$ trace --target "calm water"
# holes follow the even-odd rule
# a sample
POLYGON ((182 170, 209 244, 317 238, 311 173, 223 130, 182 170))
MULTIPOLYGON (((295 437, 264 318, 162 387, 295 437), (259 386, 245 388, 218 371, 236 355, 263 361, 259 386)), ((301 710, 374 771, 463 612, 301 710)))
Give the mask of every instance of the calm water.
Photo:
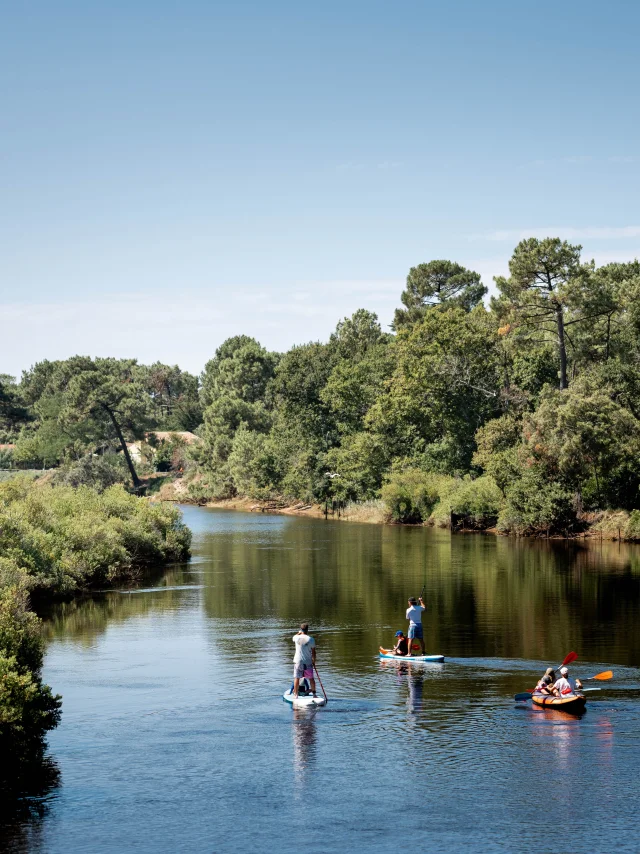
POLYGON ((363 847, 372 852, 518 851, 532 845, 539 851, 640 851, 637 811, 640 781, 640 548, 521 541, 410 528, 394 528, 185 508, 185 519, 194 532, 194 559, 140 589, 111 592, 57 608, 49 617, 45 679, 65 697, 63 722, 50 738, 50 754, 60 770, 60 782, 45 795, 38 812, 5 830, 9 850, 66 854, 73 852, 186 852, 279 851, 294 847, 324 854, 363 847), (612 666, 616 679, 606 690, 589 694, 588 712, 581 719, 514 705, 513 693, 528 689, 546 664, 557 664, 572 649, 580 655, 573 672, 586 677, 612 666), (331 702, 325 709, 296 713, 280 699, 290 682, 293 634, 302 618, 310 621, 318 646, 318 668, 331 702), (404 626, 406 599, 426 585, 425 639, 428 651, 447 655, 444 666, 380 662, 376 650, 404 626))

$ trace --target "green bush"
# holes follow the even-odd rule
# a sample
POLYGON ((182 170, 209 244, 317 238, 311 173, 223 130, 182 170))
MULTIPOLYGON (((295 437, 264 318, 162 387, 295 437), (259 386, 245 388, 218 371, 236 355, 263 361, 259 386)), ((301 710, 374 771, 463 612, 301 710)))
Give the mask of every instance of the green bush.
POLYGON ((27 577, 14 560, 0 557, 0 743, 3 749, 3 758, 8 764, 16 756, 20 756, 33 749, 40 749, 44 734, 57 725, 60 715, 60 698, 52 695, 50 688, 42 683, 40 676, 43 654, 43 642, 40 631, 38 618, 28 608, 27 577))
POLYGON ((456 483, 451 491, 443 497, 436 512, 441 513, 448 509, 449 516, 461 517, 461 521, 464 527, 488 528, 496 524, 503 501, 503 497, 501 491, 493 478, 489 475, 485 475, 473 480, 467 478, 456 483))
POLYGON ((120 483, 129 479, 128 473, 124 459, 121 455, 111 454, 104 456, 96 456, 88 454, 56 473, 55 482, 75 487, 90 486, 99 491, 103 491, 110 486, 120 483))
POLYGON ((411 523, 418 524, 427 520, 445 488, 448 482, 454 480, 445 476, 426 472, 420 469, 413 469, 409 468, 402 471, 392 472, 381 488, 381 497, 387 507, 393 521, 401 523, 411 523))
POLYGON ((630 540, 640 540, 640 510, 633 510, 625 527, 624 532, 624 538, 630 540))
POLYGON ((531 470, 509 486, 507 499, 498 521, 498 526, 501 531, 522 534, 547 533, 567 533, 574 529, 577 523, 577 517, 572 494, 559 483, 545 481, 536 470, 531 470))
POLYGON ((181 521, 179 511, 171 505, 154 504, 131 495, 118 485, 109 487, 101 493, 87 486, 76 488, 65 486, 38 485, 21 478, 0 484, 0 552, 12 560, 28 574, 30 588, 65 593, 136 574, 141 566, 184 559, 189 555, 190 533, 181 521))

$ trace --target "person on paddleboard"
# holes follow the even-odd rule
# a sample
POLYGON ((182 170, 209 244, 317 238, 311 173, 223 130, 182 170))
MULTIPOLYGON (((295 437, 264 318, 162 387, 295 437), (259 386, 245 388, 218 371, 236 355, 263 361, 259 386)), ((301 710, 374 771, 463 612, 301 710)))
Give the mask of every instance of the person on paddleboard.
POLYGON ((300 630, 292 639, 295 645, 294 666, 294 673, 293 671, 294 682, 293 697, 298 698, 300 686, 300 680, 305 679, 309 682, 311 689, 311 696, 316 697, 316 687, 313 673, 313 669, 315 665, 316 657, 315 639, 308 634, 309 628, 308 624, 304 623, 300 625, 300 630))
POLYGON ((402 631, 398 631, 395 636, 396 640, 396 643, 393 649, 393 655, 404 656, 409 654, 409 647, 407 639, 402 631))
POLYGON ((569 676, 569 672, 567 666, 560 667, 560 677, 553 685, 553 694, 560 697, 576 693, 576 690, 583 687, 579 679, 575 680, 569 676))
POLYGON ((408 635, 409 641, 409 654, 412 654, 412 641, 415 639, 420 641, 421 649, 421 654, 425 656, 425 646, 423 636, 422 613, 426 608, 421 596, 417 602, 415 597, 411 597, 408 601, 409 606, 406 612, 406 617, 409 621, 409 631, 408 635))

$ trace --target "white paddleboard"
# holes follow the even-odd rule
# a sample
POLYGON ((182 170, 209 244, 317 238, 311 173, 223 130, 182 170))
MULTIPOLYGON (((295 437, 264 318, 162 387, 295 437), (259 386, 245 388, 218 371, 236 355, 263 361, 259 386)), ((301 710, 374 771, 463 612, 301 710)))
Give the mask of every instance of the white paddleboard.
POLYGON ((321 696, 314 697, 307 695, 300 694, 297 698, 294 697, 290 690, 284 693, 283 698, 285 701, 296 707, 324 706, 326 703, 325 698, 321 696))
POLYGON ((445 659, 443 655, 427 655, 421 656, 411 655, 399 656, 380 648, 380 658, 397 660, 400 661, 406 661, 434 663, 444 663, 445 659))

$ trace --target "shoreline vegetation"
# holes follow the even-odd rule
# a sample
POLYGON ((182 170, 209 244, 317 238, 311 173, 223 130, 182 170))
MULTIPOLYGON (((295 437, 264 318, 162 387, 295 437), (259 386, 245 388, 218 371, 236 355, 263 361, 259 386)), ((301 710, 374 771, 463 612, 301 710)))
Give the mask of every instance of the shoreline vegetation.
MULTIPOLYGON (((424 522, 395 522, 386 504, 381 499, 362 502, 348 502, 338 505, 310 503, 274 499, 258 500, 244 496, 203 501, 194 501, 186 488, 180 489, 180 479, 165 482, 158 493, 161 500, 170 502, 218 509, 252 513, 258 512, 280 515, 305 516, 311 518, 381 525, 403 525, 415 527, 437 527, 459 533, 482 533, 503 536, 518 536, 512 532, 505 532, 494 526, 481 527, 464 517, 456 518, 452 524, 450 519, 435 516, 424 522)), ((540 532, 535 536, 547 539, 579 539, 616 541, 632 543, 640 541, 640 534, 637 523, 626 511, 606 511, 599 513, 585 514, 580 530, 569 534, 540 532)))
POLYGON ((41 673, 44 650, 40 619, 30 610, 30 602, 70 597, 99 586, 103 587, 127 579, 138 579, 143 568, 186 559, 189 555, 190 535, 177 508, 139 499, 119 485, 110 486, 102 492, 90 487, 57 486, 24 477, 17 477, 0 484, 0 749, 2 753, 2 771, 0 775, 0 794, 14 793, 22 787, 25 774, 31 774, 44 754, 46 733, 58 724, 61 713, 61 698, 42 682, 41 673))

